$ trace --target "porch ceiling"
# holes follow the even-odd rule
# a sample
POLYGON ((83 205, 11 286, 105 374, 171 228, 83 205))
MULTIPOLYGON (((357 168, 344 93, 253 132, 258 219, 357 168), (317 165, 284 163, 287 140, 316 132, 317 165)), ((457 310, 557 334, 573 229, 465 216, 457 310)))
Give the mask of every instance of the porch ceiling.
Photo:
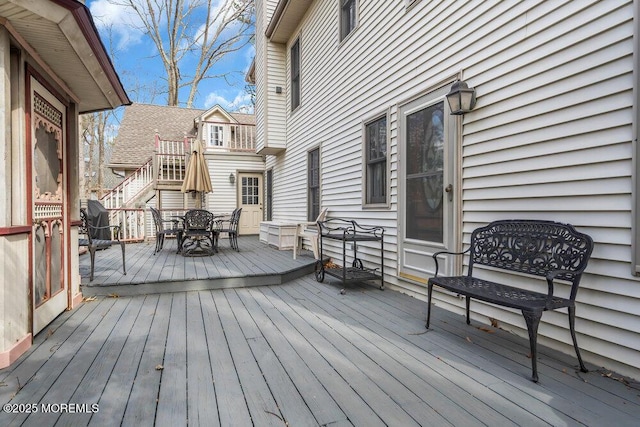
POLYGON ((15 39, 43 66, 51 71, 61 80, 57 82, 66 87, 79 105, 80 113, 114 108, 130 102, 99 36, 87 7, 76 0, 59 0, 43 1, 21 0, 0 0, 0 24, 4 25, 15 39))
POLYGON ((277 5, 273 15, 264 34, 273 42, 278 43, 287 43, 290 38, 310 6, 314 0, 280 0, 277 5))

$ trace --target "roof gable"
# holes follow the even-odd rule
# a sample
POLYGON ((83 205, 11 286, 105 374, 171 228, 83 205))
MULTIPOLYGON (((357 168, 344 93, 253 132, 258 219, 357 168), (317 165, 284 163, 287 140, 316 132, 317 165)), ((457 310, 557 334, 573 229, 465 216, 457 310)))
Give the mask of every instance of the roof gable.
POLYGON ((197 123, 201 120, 223 114, 227 117, 229 122, 240 124, 255 125, 255 115, 228 112, 218 105, 207 110, 137 103, 125 107, 123 117, 114 143, 111 165, 129 165, 134 168, 142 165, 152 157, 155 147, 155 133, 163 140, 181 141, 186 137, 197 137, 197 123))

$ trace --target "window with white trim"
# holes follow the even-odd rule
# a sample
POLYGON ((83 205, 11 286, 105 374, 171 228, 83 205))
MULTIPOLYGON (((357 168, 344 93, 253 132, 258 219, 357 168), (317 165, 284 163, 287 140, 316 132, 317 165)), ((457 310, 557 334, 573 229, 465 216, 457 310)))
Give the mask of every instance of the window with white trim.
POLYGON ((295 110, 300 104, 300 42, 299 37, 294 43, 291 48, 290 52, 291 72, 291 111, 295 110))
POLYGON ((357 0, 340 0, 340 40, 344 40, 351 32, 355 28, 357 24, 357 0))
POLYGON ((320 212, 320 149, 317 148, 308 152, 308 221, 315 221, 320 212))
POLYGON ((208 124, 207 128, 208 132, 208 137, 207 142, 208 146, 213 147, 222 147, 224 142, 223 136, 224 134, 224 127, 220 125, 212 124, 208 124))
POLYGON ((365 174, 365 205, 387 204, 387 145, 387 116, 385 115, 365 124, 364 127, 365 174))

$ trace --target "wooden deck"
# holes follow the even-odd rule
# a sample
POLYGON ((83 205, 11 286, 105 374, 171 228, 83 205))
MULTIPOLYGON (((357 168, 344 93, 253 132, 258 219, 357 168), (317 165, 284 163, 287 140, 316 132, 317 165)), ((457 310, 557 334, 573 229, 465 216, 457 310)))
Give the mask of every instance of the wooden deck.
POLYGON ((216 289, 231 287, 280 284, 314 271, 314 260, 311 252, 303 251, 303 255, 294 261, 291 250, 280 251, 260 242, 256 236, 239 236, 240 253, 232 250, 227 239, 220 239, 219 252, 213 256, 193 257, 185 257, 176 253, 176 239, 167 239, 162 250, 154 255, 155 243, 126 244, 126 259, 127 275, 123 274, 121 252, 117 246, 96 253, 94 280, 89 282, 90 262, 88 254, 80 256, 80 267, 82 290, 85 296, 117 294, 121 296, 181 291, 216 289))
MULTIPOLYGON (((474 426, 541 425, 636 426, 640 417, 640 386, 589 364, 590 373, 575 372, 576 359, 541 346, 539 363, 540 383, 531 383, 528 341, 501 330, 476 324, 468 327, 463 318, 435 307, 430 332, 424 330, 425 303, 400 293, 371 286, 347 285, 344 295, 338 282, 317 283, 311 274, 283 284, 112 297, 102 296, 88 298, 79 308, 61 315, 35 339, 33 347, 10 367, 0 371, 0 402, 17 413, 0 412, 0 426, 153 426, 316 426, 320 425, 391 426, 434 425, 474 426)), ((291 259, 291 251, 279 253, 291 259)))

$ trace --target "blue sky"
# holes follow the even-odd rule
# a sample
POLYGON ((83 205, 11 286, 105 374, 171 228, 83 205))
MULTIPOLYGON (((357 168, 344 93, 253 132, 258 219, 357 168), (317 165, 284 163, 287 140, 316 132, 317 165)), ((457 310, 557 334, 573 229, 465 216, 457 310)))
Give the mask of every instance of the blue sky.
MULTIPOLYGON (((142 86, 151 87, 155 86, 160 89, 166 89, 164 69, 151 40, 141 31, 134 29, 138 18, 125 7, 114 4, 114 0, 89 0, 85 3, 90 9, 103 41, 108 51, 113 52, 112 60, 129 97, 135 102, 140 102, 166 105, 166 95, 162 94, 152 97, 149 91, 140 91, 136 89, 142 86)), ((241 50, 229 54, 212 69, 214 74, 228 73, 226 80, 222 78, 205 80, 199 84, 199 92, 192 107, 205 109, 217 104, 230 111, 244 111, 250 103, 249 97, 245 90, 245 74, 255 54, 253 46, 247 45, 241 50)), ((180 102, 186 102, 189 88, 185 88, 180 97, 180 102)), ((183 66, 185 73, 189 72, 187 62, 183 66)))

